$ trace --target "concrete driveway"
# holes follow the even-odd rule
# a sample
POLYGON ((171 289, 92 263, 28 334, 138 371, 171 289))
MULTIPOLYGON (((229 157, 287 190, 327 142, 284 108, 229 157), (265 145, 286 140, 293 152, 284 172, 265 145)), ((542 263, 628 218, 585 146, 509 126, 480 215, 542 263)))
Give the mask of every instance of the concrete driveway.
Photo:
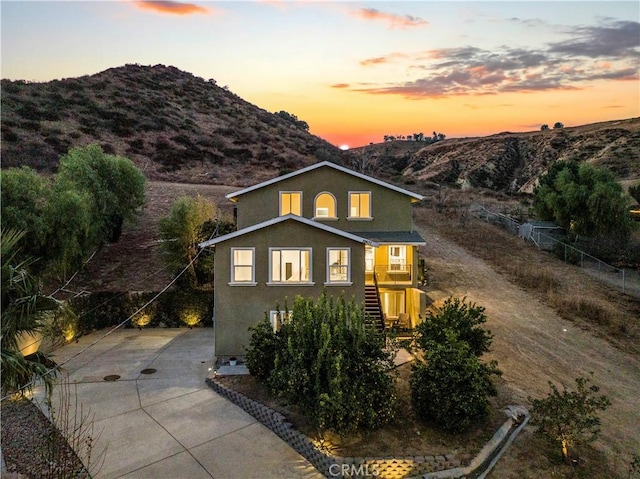
POLYGON ((52 356, 59 364, 71 358, 64 366, 72 383, 76 382, 78 400, 95 415, 95 430, 101 433, 93 450, 93 455, 105 452, 104 463, 94 477, 102 479, 121 478, 186 479, 317 478, 324 477, 301 456, 254 418, 210 389, 205 383, 213 362, 213 329, 121 329, 105 337, 92 346, 88 346, 104 336, 106 331, 99 332, 80 338, 79 342, 67 345, 55 351, 52 356), (104 377, 119 375, 117 380, 105 382, 104 377))

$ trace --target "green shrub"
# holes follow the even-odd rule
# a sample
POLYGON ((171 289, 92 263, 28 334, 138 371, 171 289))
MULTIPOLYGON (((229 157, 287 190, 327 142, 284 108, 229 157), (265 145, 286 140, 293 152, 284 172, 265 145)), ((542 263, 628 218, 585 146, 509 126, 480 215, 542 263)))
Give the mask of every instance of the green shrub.
POLYGON ((416 342, 421 349, 428 350, 439 344, 447 341, 448 335, 453 335, 455 339, 466 342, 470 347, 472 353, 479 356, 488 351, 493 337, 490 331, 484 329, 479 326, 486 322, 485 308, 474 303, 467 303, 465 298, 449 298, 444 303, 435 313, 429 311, 424 321, 416 327, 416 342))
POLYGON ((300 407, 302 411, 307 412, 309 421, 321 431, 332 430, 340 434, 359 429, 372 429, 387 423, 394 417, 395 401, 394 378, 388 373, 393 365, 393 354, 384 351, 384 337, 374 330, 366 326, 364 308, 342 298, 337 300, 324 294, 317 301, 296 296, 290 319, 274 335, 268 332, 269 325, 266 321, 254 328, 248 355, 251 368, 264 378, 268 375, 266 382, 273 393, 300 407), (256 369, 257 360, 264 360, 265 364, 256 369))
POLYGON ((490 377, 501 374, 495 361, 485 364, 478 359, 483 353, 488 352, 492 341, 492 334, 479 326, 486 322, 485 308, 458 298, 449 298, 435 313, 430 312, 422 323, 415 327, 414 343, 424 351, 424 358, 414 363, 410 384, 412 405, 418 418, 432 423, 443 430, 451 432, 462 432, 475 422, 485 419, 488 414, 488 396, 497 394, 490 377))
POLYGON ((549 380, 549 385, 551 390, 546 398, 540 399, 527 398, 532 404, 531 412, 532 424, 538 426, 536 432, 557 443, 561 449, 563 461, 567 463, 571 462, 570 447, 577 443, 587 443, 596 440, 600 432, 600 420, 596 412, 605 410, 612 403, 605 395, 598 396, 599 387, 594 385, 588 386, 589 378, 578 377, 575 381, 577 387, 575 391, 570 391, 564 385, 562 392, 549 380))
POLYGON ((425 353, 425 361, 418 361, 413 367, 413 372, 410 382, 412 405, 418 418, 431 423, 445 431, 457 433, 468 429, 473 423, 486 419, 489 412, 488 396, 497 394, 490 375, 500 374, 495 361, 488 364, 481 363, 468 344, 450 337, 446 342, 436 345, 425 353))
MULTIPOLYGON (((213 299, 211 291, 195 289, 184 288, 167 291, 128 322, 124 327, 167 327, 171 328, 190 327, 212 327, 212 307, 213 299)), ((87 296, 71 299, 71 307, 78 317, 77 335, 84 335, 100 329, 116 326, 128 318, 153 298, 157 293, 153 292, 133 293, 105 292, 97 292, 87 296)))
POLYGON ((275 362, 276 353, 279 343, 279 338, 265 313, 265 319, 259 323, 254 327, 250 328, 251 333, 250 345, 244 360, 251 375, 252 375, 261 382, 266 382, 274 366, 275 362))

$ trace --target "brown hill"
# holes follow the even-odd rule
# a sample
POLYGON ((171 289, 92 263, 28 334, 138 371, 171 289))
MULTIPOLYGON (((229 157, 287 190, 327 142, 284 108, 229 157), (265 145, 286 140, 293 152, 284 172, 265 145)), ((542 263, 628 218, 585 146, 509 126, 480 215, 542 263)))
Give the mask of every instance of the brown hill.
POLYGON ((150 179, 171 181, 244 185, 272 176, 280 171, 294 169, 326 159, 340 159, 340 150, 320 138, 310 134, 306 123, 285 112, 270 113, 245 101, 227 89, 219 87, 213 79, 205 80, 175 68, 162 65, 152 66, 126 65, 93 75, 41 83, 2 80, 2 167, 29 165, 39 170, 55 171, 59 157, 71 147, 99 142, 105 151, 125 156, 133 160, 150 179))
POLYGON ((397 181, 407 184, 423 184, 427 182, 455 184, 463 187, 477 187, 510 192, 531 192, 537 178, 556 160, 571 159, 588 162, 611 169, 618 179, 624 183, 640 178, 640 117, 574 127, 523 133, 506 132, 485 137, 447 139, 426 145, 422 142, 401 140, 391 141, 350 150, 349 154, 356 163, 368 164, 369 168, 381 170, 388 175, 395 175, 397 181))
POLYGON ((131 158, 151 180, 244 186, 323 160, 340 162, 366 173, 374 173, 388 180, 407 185, 418 191, 432 183, 484 188, 512 192, 530 192, 538 176, 555 160, 572 158, 610 168, 623 183, 640 177, 640 117, 582 126, 525 133, 501 133, 487 137, 446 139, 432 143, 402 140, 389 141, 343 152, 320 138, 310 134, 306 123, 285 112, 271 113, 247 102, 225 88, 218 87, 213 79, 205 80, 173 67, 161 65, 152 66, 126 65, 93 75, 41 83, 2 80, 2 167, 29 165, 41 171, 56 171, 58 160, 70 147, 99 142, 105 151, 131 158))

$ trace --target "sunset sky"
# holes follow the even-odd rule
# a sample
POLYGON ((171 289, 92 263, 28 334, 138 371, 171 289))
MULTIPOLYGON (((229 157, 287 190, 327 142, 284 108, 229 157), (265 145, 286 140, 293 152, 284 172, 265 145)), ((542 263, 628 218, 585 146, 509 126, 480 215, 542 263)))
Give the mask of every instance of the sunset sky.
POLYGON ((129 63, 171 65, 205 79, 211 78, 249 102, 271 112, 284 110, 309 123, 311 132, 337 145, 359 146, 382 141, 383 135, 442 132, 449 137, 486 135, 506 131, 530 131, 559 121, 568 126, 640 116, 640 3, 608 1, 532 2, 393 1, 345 2, 311 1, 236 1, 218 2, 130 1, 1 1, 1 78, 42 81, 87 75, 129 63))

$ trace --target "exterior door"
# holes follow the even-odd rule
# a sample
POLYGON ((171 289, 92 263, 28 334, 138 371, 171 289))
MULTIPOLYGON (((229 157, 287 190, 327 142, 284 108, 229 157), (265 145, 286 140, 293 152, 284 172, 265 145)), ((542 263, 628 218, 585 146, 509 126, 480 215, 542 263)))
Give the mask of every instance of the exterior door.
POLYGON ((397 318, 400 313, 406 312, 405 305, 405 290, 400 291, 386 291, 380 293, 382 308, 386 318, 397 318))

